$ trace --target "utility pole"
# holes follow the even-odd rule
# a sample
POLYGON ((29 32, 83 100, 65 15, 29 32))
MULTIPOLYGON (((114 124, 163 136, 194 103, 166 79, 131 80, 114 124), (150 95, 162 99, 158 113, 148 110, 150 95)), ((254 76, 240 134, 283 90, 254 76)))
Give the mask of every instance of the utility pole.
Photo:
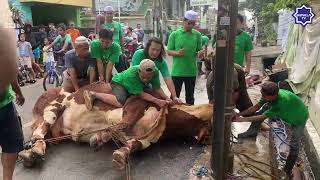
POLYGON ((222 0, 218 0, 218 8, 217 31, 216 61, 211 63, 213 63, 214 77, 214 87, 220 87, 214 89, 214 116, 212 132, 212 149, 211 164, 213 171, 213 175, 216 180, 222 180, 227 179, 228 172, 232 174, 233 164, 233 155, 230 150, 231 117, 234 106, 232 103, 232 84, 234 64, 234 46, 236 31, 236 17, 238 4, 238 0, 232 0, 228 1, 222 0))

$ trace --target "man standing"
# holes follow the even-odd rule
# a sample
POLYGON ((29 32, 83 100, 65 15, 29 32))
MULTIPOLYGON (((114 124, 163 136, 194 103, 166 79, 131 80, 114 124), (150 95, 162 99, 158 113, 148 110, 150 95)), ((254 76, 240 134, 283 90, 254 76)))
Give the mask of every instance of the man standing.
POLYGON ((89 43, 85 36, 79 36, 75 41, 75 49, 68 51, 65 56, 65 65, 67 69, 64 73, 63 88, 68 92, 72 92, 76 91, 81 87, 95 81, 95 60, 90 57, 89 48, 89 43))
POLYGON ((126 64, 124 59, 122 59, 122 55, 124 42, 124 38, 123 35, 124 33, 120 23, 116 21, 113 20, 113 17, 114 11, 112 6, 106 6, 104 10, 105 10, 106 20, 104 25, 104 29, 108 29, 108 30, 112 31, 113 35, 113 41, 118 44, 119 44, 122 50, 121 53, 118 58, 119 59, 115 66, 116 69, 119 73, 127 69, 126 64))
MULTIPOLYGON (((209 42, 209 37, 203 34, 202 33, 201 40, 202 44, 202 48, 204 51, 204 57, 207 57, 207 50, 209 42)), ((204 59, 199 59, 198 64, 198 74, 201 75, 205 73, 202 71, 202 61, 204 61, 204 59)))
POLYGON ((110 30, 102 29, 99 33, 99 39, 93 40, 91 43, 91 56, 96 59, 99 79, 99 81, 104 81, 108 83, 109 83, 112 75, 112 71, 114 64, 115 64, 119 61, 119 57, 121 53, 121 49, 119 45, 120 44, 114 43, 112 38, 114 37, 112 31, 110 30))
POLYGON ((242 15, 238 14, 237 17, 237 32, 235 44, 235 63, 240 65, 240 66, 244 67, 244 61, 246 62, 245 65, 245 73, 248 74, 250 73, 251 63, 251 51, 253 50, 253 46, 250 35, 242 30, 243 28, 244 18, 242 15))
POLYGON ((181 90, 183 83, 185 84, 186 96, 186 103, 193 105, 194 103, 194 92, 197 73, 197 54, 200 59, 203 55, 201 43, 201 33, 193 29, 195 25, 198 14, 191 10, 190 10, 185 13, 184 23, 184 27, 178 29, 171 34, 169 38, 168 47, 168 54, 173 57, 172 73, 172 77, 175 87, 178 99, 179 98, 181 90))
POLYGON ((137 26, 134 30, 135 34, 136 33, 138 37, 138 42, 142 42, 144 37, 144 31, 142 27, 141 28, 141 24, 137 24, 137 26))
POLYGON ((12 180, 13 173, 15 168, 15 163, 17 159, 17 153, 23 149, 23 135, 20 122, 17 115, 13 102, 12 102, 14 97, 13 94, 12 87, 15 92, 17 97, 16 101, 18 105, 23 105, 24 101, 24 98, 21 92, 20 88, 16 79, 17 71, 17 59, 15 34, 13 30, 14 26, 11 18, 11 14, 9 8, 8 1, 0 1, 0 15, 1 19, 0 24, 0 35, 1 39, 7 39, 7 41, 0 41, 0 110, 0 145, 2 150, 1 159, 3 170, 2 180, 12 180))

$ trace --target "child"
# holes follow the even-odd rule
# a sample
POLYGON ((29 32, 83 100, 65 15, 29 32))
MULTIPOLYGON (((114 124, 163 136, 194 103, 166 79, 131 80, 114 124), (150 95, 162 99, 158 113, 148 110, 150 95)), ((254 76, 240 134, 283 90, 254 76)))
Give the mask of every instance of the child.
POLYGON ((291 125, 292 129, 292 133, 291 137, 289 154, 287 158, 286 163, 284 170, 287 176, 291 176, 293 168, 297 159, 299 152, 299 148, 301 137, 303 136, 304 128, 309 116, 308 108, 307 108, 302 100, 296 95, 289 91, 285 90, 279 89, 276 83, 272 82, 267 82, 263 84, 261 91, 262 97, 259 103, 244 111, 237 115, 236 119, 233 121, 240 122, 263 122, 267 118, 271 118, 278 117, 282 120, 291 125), (240 117, 243 116, 247 116, 254 113, 259 110, 263 106, 268 108, 262 115, 257 115, 249 117, 240 117))
POLYGON ((22 65, 25 66, 30 73, 29 72, 30 81, 25 81, 28 83, 34 84, 36 82, 35 78, 35 74, 33 69, 32 66, 33 55, 32 48, 31 44, 29 42, 25 41, 25 35, 26 34, 22 33, 18 35, 19 40, 17 44, 19 56, 19 59, 22 65))
POLYGON ((54 58, 53 49, 52 47, 48 49, 48 48, 50 44, 49 39, 47 38, 44 39, 43 57, 43 62, 45 65, 45 71, 47 74, 50 69, 52 65, 53 67, 54 62, 54 58))

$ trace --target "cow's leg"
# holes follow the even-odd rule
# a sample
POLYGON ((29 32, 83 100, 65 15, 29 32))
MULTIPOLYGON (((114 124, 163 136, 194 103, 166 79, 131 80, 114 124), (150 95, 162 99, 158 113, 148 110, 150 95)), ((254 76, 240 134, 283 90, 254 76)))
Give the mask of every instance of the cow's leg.
POLYGON ((111 140, 112 136, 111 138, 111 133, 108 131, 102 131, 97 133, 92 136, 91 137, 89 142, 91 147, 99 148, 100 147, 105 143, 106 143, 111 140))
POLYGON ((131 139, 133 140, 129 140, 125 146, 118 149, 114 151, 113 156, 113 161, 112 159, 113 165, 113 167, 119 169, 119 170, 123 170, 126 166, 128 162, 129 155, 134 152, 137 151, 144 149, 145 149, 151 145, 151 144, 149 141, 145 140, 139 140, 131 139))

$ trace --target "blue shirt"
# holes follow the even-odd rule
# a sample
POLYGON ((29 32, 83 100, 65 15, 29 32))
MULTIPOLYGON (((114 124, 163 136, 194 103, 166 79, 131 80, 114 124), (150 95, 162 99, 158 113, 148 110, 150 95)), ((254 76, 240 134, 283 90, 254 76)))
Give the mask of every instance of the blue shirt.
POLYGON ((31 44, 30 43, 25 41, 26 42, 19 42, 18 51, 20 57, 31 57, 33 56, 30 52, 32 48, 31 44))

